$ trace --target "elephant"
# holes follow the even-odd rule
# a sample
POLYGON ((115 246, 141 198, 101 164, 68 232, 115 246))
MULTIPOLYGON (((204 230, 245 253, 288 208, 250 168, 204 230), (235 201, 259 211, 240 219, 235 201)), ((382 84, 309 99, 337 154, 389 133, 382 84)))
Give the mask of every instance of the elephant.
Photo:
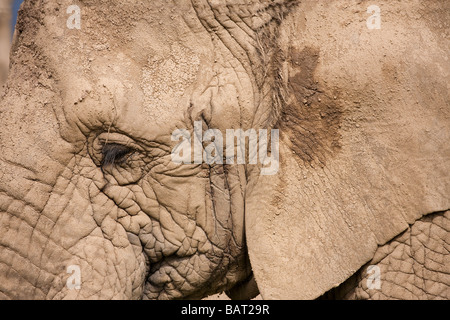
MULTIPOLYGON (((224 291, 231 299, 251 299, 258 295, 267 300, 340 299, 450 299, 450 210, 450 80, 449 3, 445 1, 356 1, 268 0, 76 1, 25 0, 20 10, 11 51, 10 74, 0 101, 0 299, 200 299, 224 291), (250 156, 254 132, 279 132, 266 141, 267 158, 261 155, 256 163, 223 161, 220 149, 214 149, 215 161, 172 161, 180 141, 199 140, 196 130, 200 129, 200 156, 219 144, 218 134, 237 129, 246 134, 242 154, 250 156), (261 173, 270 163, 278 166, 268 174, 261 173)), ((191 160, 191 150, 182 154, 191 160)))

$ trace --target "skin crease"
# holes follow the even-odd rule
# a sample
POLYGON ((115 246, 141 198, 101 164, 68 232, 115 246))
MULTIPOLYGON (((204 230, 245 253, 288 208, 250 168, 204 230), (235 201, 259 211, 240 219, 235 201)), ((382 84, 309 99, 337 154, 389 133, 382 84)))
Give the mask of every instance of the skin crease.
MULTIPOLYGON (((413 155, 400 165, 389 157, 389 142, 370 135, 370 130, 357 132, 355 120, 365 128, 382 118, 381 135, 390 124, 391 113, 381 113, 384 104, 372 104, 374 91, 380 100, 392 89, 403 89, 400 82, 388 82, 399 77, 385 63, 380 81, 376 72, 350 76, 345 72, 356 56, 338 57, 329 36, 344 44, 348 36, 326 20, 334 21, 339 10, 347 10, 346 3, 334 1, 334 9, 314 1, 142 1, 81 0, 81 29, 68 29, 66 9, 73 1, 29 0, 20 15, 13 47, 11 74, 0 103, 0 299, 199 299, 224 290, 233 298, 252 298, 260 290, 264 298, 316 298, 349 278, 334 298, 403 298, 392 285, 387 294, 373 294, 364 287, 367 263, 379 263, 385 273, 405 271, 390 263, 394 248, 405 248, 405 264, 421 259, 414 253, 421 247, 409 239, 425 234, 429 225, 438 226, 441 243, 432 235, 422 241, 427 249, 448 243, 448 213, 430 221, 413 212, 381 192, 388 189, 385 184, 358 185, 356 179, 376 176, 378 166, 357 167, 359 157, 339 159, 354 136, 378 142, 349 145, 362 154, 371 152, 374 144, 395 169, 414 161, 415 153, 399 152, 398 157, 413 155), (170 139, 175 129, 193 130, 194 121, 201 121, 204 129, 255 129, 273 127, 281 129, 281 183, 259 177, 259 167, 247 165, 179 165, 172 162, 170 154, 177 142, 170 139), (371 203, 376 189, 383 205, 410 216, 383 221, 380 228, 355 240, 352 236, 379 218, 371 203), (351 260, 354 251, 365 256, 340 266, 339 272, 304 276, 294 268, 303 265, 320 273, 341 255, 351 260), (347 105, 355 96, 363 98, 371 96, 364 108, 381 112, 373 119, 347 105), (81 290, 73 290, 67 286, 69 266, 80 266, 81 290), (338 192, 346 187, 340 181, 361 192, 360 197, 338 192), (355 181, 337 171, 346 167, 355 181), (363 220, 357 220, 352 210, 363 213, 363 220), (322 183, 321 168, 326 174, 326 184, 314 187, 322 183), (363 197, 364 205, 350 206, 363 197), (320 205, 325 210, 307 211, 320 205), (387 79, 386 87, 376 87, 387 79), (362 195, 368 189, 371 197, 362 195), (290 288, 295 281, 301 285, 290 288)), ((428 297, 444 297, 448 282, 438 267, 430 280, 440 284, 428 297)), ((444 189, 436 198, 423 200, 427 214, 447 205, 444 189)), ((433 129, 437 131, 448 118, 443 110, 433 129)), ((376 61, 360 47, 356 57, 376 61)), ((408 188, 405 197, 421 198, 408 188)), ((429 155, 443 156, 430 146, 429 155)), ((395 35, 390 41, 408 39, 395 35)), ((382 54, 377 46, 371 53, 382 54)), ((408 131, 396 136, 410 136, 408 131)))

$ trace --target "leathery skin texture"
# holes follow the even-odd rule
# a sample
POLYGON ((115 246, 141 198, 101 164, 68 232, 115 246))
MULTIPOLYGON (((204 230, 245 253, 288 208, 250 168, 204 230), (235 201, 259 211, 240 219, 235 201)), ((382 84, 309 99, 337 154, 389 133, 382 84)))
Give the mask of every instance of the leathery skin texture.
POLYGON ((404 232, 383 246, 379 247, 373 259, 364 266, 351 278, 338 287, 325 294, 322 298, 335 299, 374 299, 378 300, 393 299, 431 300, 435 299, 446 300, 450 299, 450 292, 448 288, 450 273, 450 258, 449 254, 450 240, 449 234, 450 226, 450 211, 431 214, 417 221, 404 232), (378 266, 379 288, 370 288, 374 281, 374 273, 370 271, 370 266, 378 266))
MULTIPOLYGON (((67 299, 160 299, 199 298, 232 288, 235 284, 248 278, 251 272, 243 237, 245 170, 242 166, 231 166, 200 164, 184 165, 171 162, 171 152, 176 143, 170 138, 176 128, 191 129, 194 121, 201 121, 204 128, 219 128, 222 109, 227 107, 226 98, 242 90, 242 98, 228 102, 238 110, 253 107, 246 102, 253 94, 252 77, 219 39, 213 39, 198 17, 204 10, 197 4, 142 3, 138 6, 83 1, 84 33, 64 29, 67 16, 64 10, 70 3, 59 4, 42 1, 26 2, 19 20, 18 28, 21 39, 38 39, 32 43, 20 43, 15 50, 20 52, 11 72, 23 74, 17 87, 28 87, 35 102, 30 103, 10 85, 3 106, 15 100, 24 106, 20 110, 2 107, 1 205, 1 275, 0 294, 2 298, 67 299), (72 290, 66 285, 70 275, 67 271, 70 266, 79 266, 81 273, 81 290, 72 290), (146 32, 141 38, 154 41, 143 51, 133 32, 146 32), (183 34, 167 46, 161 46, 159 35, 165 31, 168 37, 183 34), (173 17, 172 25, 158 24, 160 12, 173 17), (111 24, 111 20, 127 13, 132 19, 111 24), (143 11, 148 13, 143 21, 139 21, 143 11), (13 131, 17 133, 10 140, 8 136, 13 131), (20 139, 27 134, 33 139, 20 139), (18 144, 26 153, 17 151, 18 144), (47 30, 53 30, 47 40, 47 30), (32 63, 27 60, 31 53, 32 63)), ((239 127, 241 114, 231 119, 231 125, 239 127)))
MULTIPOLYGON (((0 299, 200 299, 222 292, 235 299, 251 299, 258 295, 265 299, 449 299, 449 274, 450 140, 448 3, 444 1, 378 1, 383 21, 380 30, 367 28, 370 1, 256 0, 163 0, 141 1, 97 0, 51 0, 26 0, 20 11, 12 48, 9 75, 0 97, 0 299), (200 142, 202 161, 185 163, 173 161, 174 149, 179 143, 173 134, 184 129, 194 147, 199 126, 203 133, 210 129, 226 134, 226 130, 279 130, 279 145, 270 147, 266 156, 279 154, 275 175, 261 175, 262 163, 210 163, 203 161, 206 150, 219 140, 200 142)), ((244 151, 250 153, 250 137, 244 151)))

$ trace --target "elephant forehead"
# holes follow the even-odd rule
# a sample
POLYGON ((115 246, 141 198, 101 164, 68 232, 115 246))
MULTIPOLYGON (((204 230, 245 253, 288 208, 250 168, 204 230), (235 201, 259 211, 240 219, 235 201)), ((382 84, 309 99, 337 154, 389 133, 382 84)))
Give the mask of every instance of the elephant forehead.
POLYGON ((178 1, 176 6, 162 1, 124 3, 114 1, 105 6, 99 6, 97 2, 83 1, 78 5, 80 9, 80 28, 71 29, 67 26, 71 16, 67 10, 72 3, 64 1, 60 4, 46 4, 44 17, 45 27, 40 29, 35 38, 36 44, 48 59, 47 66, 55 71, 63 98, 63 107, 66 113, 86 123, 95 118, 106 118, 108 123, 113 116, 121 118, 126 122, 139 121, 165 126, 174 122, 174 116, 180 118, 190 105, 194 87, 201 91, 207 86, 214 60, 214 49, 210 36, 198 19, 195 11, 188 1, 178 1))
MULTIPOLYGON (((214 23, 217 18, 209 6, 203 7, 198 2, 182 1, 167 3, 162 1, 110 2, 105 5, 92 1, 82 1, 78 3, 80 28, 68 28, 77 12, 68 10, 73 7, 73 2, 64 0, 59 3, 46 3, 42 7, 43 27, 37 29, 35 43, 45 58, 45 68, 54 70, 63 99, 64 114, 72 115, 74 119, 87 123, 96 118, 107 118, 102 123, 111 123, 114 117, 129 121, 142 121, 162 126, 173 125, 175 117, 183 118, 188 108, 195 118, 207 108, 210 114, 207 118, 218 119, 225 114, 230 118, 228 110, 237 110, 234 122, 251 121, 253 110, 254 86, 251 71, 242 60, 246 55, 241 48, 245 44, 230 40, 245 33, 228 35, 228 30, 218 22, 214 23)), ((227 22, 230 15, 239 23, 238 32, 247 25, 233 15, 233 10, 224 5, 222 9, 227 12, 219 17, 227 22)), ((238 11, 241 16, 246 17, 251 13, 238 11)))
MULTIPOLYGON (((143 111, 145 113, 153 119, 158 119, 163 122, 165 122, 173 118, 174 106, 176 106, 196 79, 199 70, 200 62, 200 57, 187 48, 176 43, 171 46, 171 52, 170 56, 160 57, 156 55, 149 57, 149 61, 142 69, 140 85, 142 89, 144 98, 143 111)), ((182 110, 177 111, 182 113, 182 110)))

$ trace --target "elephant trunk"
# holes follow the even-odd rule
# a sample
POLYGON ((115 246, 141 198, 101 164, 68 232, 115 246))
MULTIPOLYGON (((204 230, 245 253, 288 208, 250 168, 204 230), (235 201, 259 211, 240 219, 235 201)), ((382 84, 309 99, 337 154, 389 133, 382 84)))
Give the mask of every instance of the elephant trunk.
MULTIPOLYGON (((73 157, 65 167, 57 159, 46 156, 51 153, 46 145, 50 145, 50 132, 42 131, 36 140, 37 144, 28 143, 18 135, 12 139, 1 138, 0 159, 0 299, 38 299, 137 298, 141 297, 147 269, 147 265, 140 243, 132 240, 123 230, 114 230, 115 222, 107 218, 108 207, 95 212, 89 200, 95 197, 97 187, 81 175, 73 174, 77 170, 76 161, 73 157), (110 234, 103 232, 108 229, 112 229, 110 234)), ((8 132, 17 132, 20 122, 10 121, 5 125, 1 124, 1 134, 8 132)), ((5 111, 5 103, 1 107, 5 111)), ((8 117, 8 111, 3 113, 8 117)))
MULTIPOLYGON (((60 123, 65 120, 57 113, 58 96, 51 80, 47 80, 48 87, 34 85, 37 81, 33 64, 38 66, 46 79, 53 79, 48 68, 39 65, 43 58, 37 54, 36 62, 25 64, 18 55, 11 71, 24 76, 11 78, 0 107, 0 298, 8 299, 141 298, 148 267, 140 242, 120 227, 108 214, 118 214, 113 206, 103 206, 105 200, 99 197, 99 190, 104 182, 100 170, 92 170, 92 161, 87 155, 84 139, 77 143, 69 143, 61 136, 60 123), (25 97, 14 92, 11 88, 28 87, 30 94, 25 97)), ((34 54, 24 53, 22 57, 30 57, 34 54)), ((19 50, 34 50, 24 47, 19 50)))
MULTIPOLYGON (((59 233, 58 215, 56 211, 64 208, 51 208, 49 201, 54 188, 54 180, 49 176, 43 176, 38 173, 49 172, 50 166, 43 168, 38 164, 49 163, 39 152, 40 143, 34 146, 18 135, 11 139, 7 139, 4 135, 8 132, 17 132, 21 123, 19 119, 5 123, 5 119, 13 116, 6 107, 6 102, 1 105, 2 113, 1 123, 0 170, 0 272, 1 277, 0 286, 0 297, 14 299, 43 299, 53 295, 63 287, 63 278, 57 276, 64 273, 63 264, 67 260, 68 252, 56 238, 59 233)), ((22 108, 24 105, 10 104, 15 108, 22 108)))

